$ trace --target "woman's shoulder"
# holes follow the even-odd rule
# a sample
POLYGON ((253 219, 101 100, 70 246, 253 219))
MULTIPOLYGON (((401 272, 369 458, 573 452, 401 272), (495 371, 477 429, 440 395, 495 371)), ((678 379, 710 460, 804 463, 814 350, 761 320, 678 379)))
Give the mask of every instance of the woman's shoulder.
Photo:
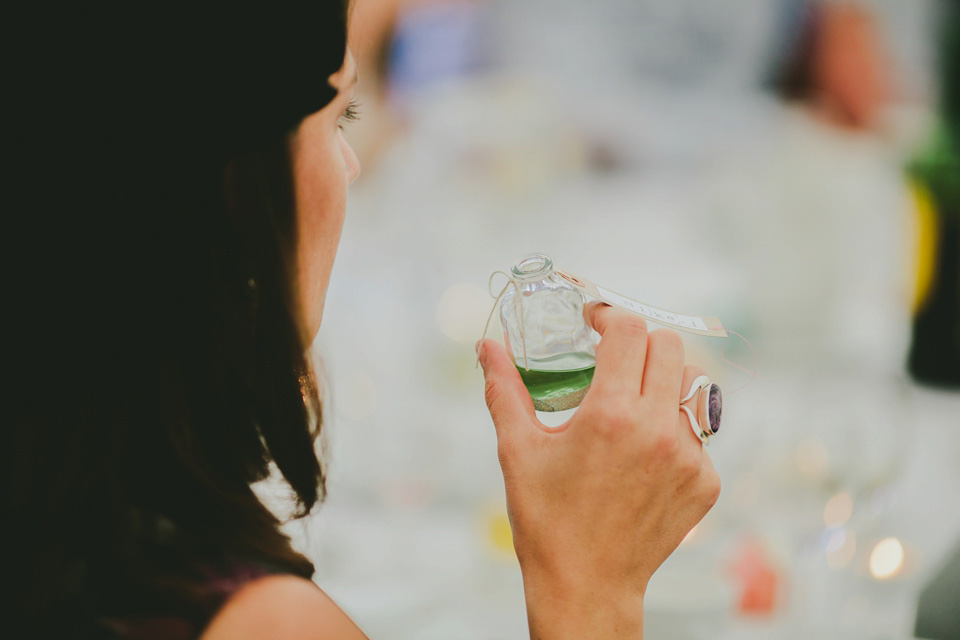
POLYGON ((281 637, 293 640, 362 639, 366 637, 342 610, 321 589, 308 579, 288 574, 273 574, 250 580, 232 594, 213 618, 200 640, 241 640, 270 637, 281 637))

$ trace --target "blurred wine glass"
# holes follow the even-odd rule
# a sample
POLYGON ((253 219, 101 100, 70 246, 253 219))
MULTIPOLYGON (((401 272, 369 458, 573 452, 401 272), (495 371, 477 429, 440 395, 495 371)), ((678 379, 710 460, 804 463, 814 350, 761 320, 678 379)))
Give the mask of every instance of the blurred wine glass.
POLYGON ((759 524, 769 537, 777 539, 790 588, 790 614, 805 625, 812 617, 836 624, 861 625, 867 616, 858 589, 864 554, 869 554, 868 541, 897 503, 897 490, 911 445, 911 386, 899 375, 839 367, 812 372, 801 370, 771 374, 760 381, 764 400, 757 409, 763 432, 753 455, 760 454, 754 470, 762 493, 756 502, 762 513, 759 524))

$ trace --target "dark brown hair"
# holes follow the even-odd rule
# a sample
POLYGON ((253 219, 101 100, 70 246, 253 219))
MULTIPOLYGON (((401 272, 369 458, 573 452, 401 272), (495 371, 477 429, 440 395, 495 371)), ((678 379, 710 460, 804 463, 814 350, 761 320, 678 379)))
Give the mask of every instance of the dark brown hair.
POLYGON ((301 337, 301 313, 295 291, 296 224, 290 138, 300 119, 324 106, 337 93, 325 79, 342 66, 346 43, 346 3, 336 0, 274 7, 206 22, 199 16, 88 16, 35 36, 35 46, 51 63, 14 80, 11 90, 26 102, 12 123, 18 171, 12 179, 23 204, 11 209, 10 238, 17 242, 15 281, 7 290, 11 338, 6 361, 11 383, 4 427, 4 515, 17 591, 13 629, 22 620, 26 637, 101 637, 103 620, 122 615, 197 614, 210 602, 197 568, 247 561, 309 577, 312 563, 292 548, 277 519, 250 490, 274 465, 293 491, 303 516, 324 496, 324 474, 314 445, 320 428, 320 403, 301 337))
POLYGON ((808 0, 788 0, 782 4, 781 24, 778 31, 775 58, 767 79, 767 84, 772 91, 782 99, 789 101, 801 101, 811 98, 817 90, 814 74, 814 62, 815 52, 819 44, 822 19, 822 9, 819 3, 808 0))

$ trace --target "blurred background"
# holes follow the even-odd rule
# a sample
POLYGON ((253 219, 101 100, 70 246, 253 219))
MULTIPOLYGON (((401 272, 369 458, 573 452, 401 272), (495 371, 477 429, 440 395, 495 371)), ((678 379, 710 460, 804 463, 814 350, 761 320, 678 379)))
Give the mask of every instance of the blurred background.
POLYGON ((747 340, 684 337, 689 362, 702 366, 725 389, 724 428, 709 450, 725 485, 719 503, 654 577, 647 595, 646 629, 649 638, 945 638, 937 620, 960 612, 960 571, 942 573, 960 542, 960 276, 957 3, 946 0, 865 0, 859 3, 750 0, 354 0, 351 44, 361 66, 361 120, 346 132, 365 167, 354 187, 316 351, 325 374, 329 498, 316 514, 289 530, 318 567, 316 579, 371 637, 386 639, 491 639, 527 637, 520 572, 511 548, 493 432, 473 351, 493 304, 486 280, 530 252, 545 252, 559 266, 642 302, 684 313, 716 316, 747 340))

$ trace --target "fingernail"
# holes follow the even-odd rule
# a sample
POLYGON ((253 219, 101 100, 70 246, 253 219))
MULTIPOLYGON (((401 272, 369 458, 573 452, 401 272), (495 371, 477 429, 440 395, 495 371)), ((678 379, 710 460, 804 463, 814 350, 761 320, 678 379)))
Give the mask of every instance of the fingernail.
POLYGON ((475 353, 479 354, 480 349, 482 342, 482 340, 478 340, 475 345, 475 353))
POLYGON ((482 347, 481 343, 477 343, 477 361, 485 373, 486 371, 486 351, 480 347, 482 347))

